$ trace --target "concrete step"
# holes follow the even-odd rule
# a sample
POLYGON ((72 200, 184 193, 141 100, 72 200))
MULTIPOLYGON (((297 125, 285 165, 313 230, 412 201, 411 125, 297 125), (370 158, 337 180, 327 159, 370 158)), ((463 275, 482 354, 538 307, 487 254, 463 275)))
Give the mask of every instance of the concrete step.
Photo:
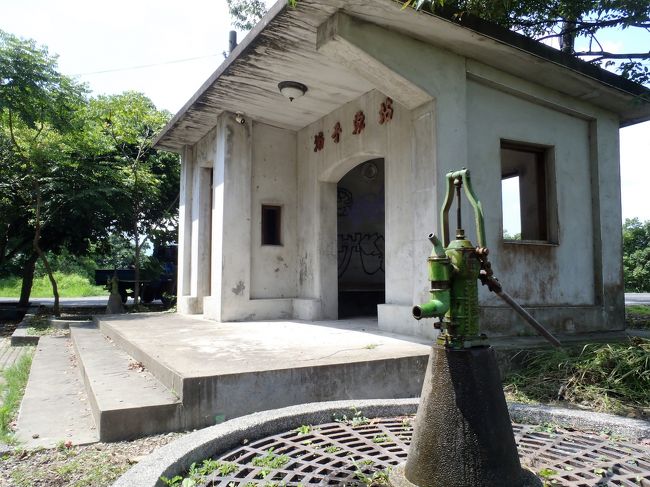
MULTIPOLYGON (((178 396, 181 401, 183 400, 183 384, 186 374, 176 369, 165 357, 166 352, 156 347, 142 347, 138 341, 133 340, 127 328, 127 333, 120 327, 112 326, 113 322, 110 315, 106 316, 102 315, 100 316, 95 316, 93 320, 96 327, 118 347, 123 350, 136 361, 140 363, 155 377, 174 394, 178 396)), ((120 315, 117 317, 120 321, 124 320, 129 321, 134 318, 136 322, 140 314, 134 314, 132 315, 120 315)))
POLYGON ((135 438, 158 433, 183 429, 180 399, 163 385, 139 363, 105 337, 97 328, 91 325, 70 325, 71 337, 79 361, 100 441, 117 441, 135 438))
POLYGON ((51 448, 62 442, 71 442, 76 445, 92 443, 99 440, 79 371, 69 338, 44 336, 40 340, 33 357, 30 375, 21 406, 17 423, 16 436, 23 446, 28 448, 43 447, 51 448))
POLYGON ((40 337, 36 335, 30 335, 28 331, 30 324, 35 315, 27 313, 21 322, 16 328, 13 333, 11 337, 11 346, 22 346, 37 345, 40 337))

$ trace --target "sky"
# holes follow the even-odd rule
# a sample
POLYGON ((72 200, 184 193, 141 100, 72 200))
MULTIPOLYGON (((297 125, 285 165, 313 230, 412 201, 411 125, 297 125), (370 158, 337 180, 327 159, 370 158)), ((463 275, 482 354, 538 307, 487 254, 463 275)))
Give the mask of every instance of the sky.
MULTIPOLYGON (((33 39, 49 48, 50 53, 57 53, 60 71, 88 84, 94 95, 120 93, 127 90, 141 91, 151 98, 157 107, 175 113, 183 106, 223 61, 223 52, 228 50, 228 33, 231 28, 225 0, 114 0, 107 2, 88 0, 0 0, 0 28, 20 37, 33 39)), ((621 129, 621 177, 623 218, 637 218, 650 221, 650 122, 621 129)), ((636 34, 629 29, 625 32, 612 32, 603 36, 603 45, 607 50, 648 51, 650 44, 650 33, 636 34)), ((518 233, 515 225, 505 222, 503 226, 513 233, 518 233)), ((267 6, 274 2, 267 0, 267 6)))

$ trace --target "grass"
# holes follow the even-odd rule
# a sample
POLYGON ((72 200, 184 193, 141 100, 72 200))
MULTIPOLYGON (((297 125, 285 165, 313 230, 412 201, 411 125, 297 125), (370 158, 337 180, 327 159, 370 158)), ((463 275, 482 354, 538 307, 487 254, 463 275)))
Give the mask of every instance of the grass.
POLYGON ((546 351, 529 351, 524 359, 521 369, 507 376, 504 382, 504 387, 509 399, 522 402, 539 402, 548 403, 561 402, 598 411, 635 416, 643 416, 650 412, 650 340, 632 337, 628 342, 609 344, 589 344, 581 348, 565 349, 546 351))
POLYGON ((629 328, 633 328, 650 329, 650 305, 634 305, 632 306, 626 306, 626 323, 629 328))
MULTIPOLYGON (((103 286, 95 286, 84 276, 77 274, 66 274, 59 272, 55 272, 54 275, 58 288, 60 297, 78 297, 107 295, 108 293, 103 286)), ((22 277, 14 276, 0 279, 0 296, 5 297, 19 297, 22 283, 22 277)), ((46 298, 53 297, 52 288, 48 276, 41 276, 34 279, 31 295, 32 298, 46 298)))
POLYGON ((0 441, 9 444, 14 443, 13 432, 11 428, 11 424, 16 415, 22 399, 29 375, 32 361, 33 351, 33 346, 31 349, 25 352, 14 365, 2 371, 4 380, 4 384, 0 384, 0 396, 2 399, 2 404, 0 407, 0 441))

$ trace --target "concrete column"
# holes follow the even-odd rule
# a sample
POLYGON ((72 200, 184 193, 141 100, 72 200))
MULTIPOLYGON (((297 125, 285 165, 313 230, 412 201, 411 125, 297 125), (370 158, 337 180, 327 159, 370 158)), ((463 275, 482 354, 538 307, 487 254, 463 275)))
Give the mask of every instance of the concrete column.
POLYGON ((318 182, 318 197, 320 201, 319 227, 320 236, 317 240, 318 272, 317 293, 320 297, 321 305, 321 319, 338 319, 338 289, 336 284, 338 279, 337 231, 337 183, 318 182))
POLYGON ((181 177, 180 184, 179 217, 178 255, 177 272, 178 270, 177 282, 177 295, 180 301, 182 296, 188 296, 190 293, 190 273, 192 228, 191 209, 192 211, 193 152, 191 147, 185 145, 181 158, 181 177))
POLYGON ((623 271, 621 257, 622 252, 620 170, 620 147, 618 121, 614 115, 599 117, 590 123, 590 144, 594 225, 594 274, 596 304, 602 304, 602 317, 601 328, 606 329, 624 329, 624 298, 623 271))
MULTIPOLYGON (((185 270, 189 267, 189 293, 184 289, 186 294, 179 299, 179 312, 189 314, 199 314, 203 312, 203 297, 210 294, 210 239, 211 217, 211 179, 212 167, 200 167, 195 164, 192 176, 191 238, 190 249, 191 256, 189 266, 184 263, 185 270)), ((186 180, 187 187, 189 187, 190 178, 186 180)), ((186 240, 183 247, 187 246, 186 240)))
POLYGON ((214 201, 215 213, 213 217, 212 246, 215 256, 212 295, 204 300, 206 317, 226 321, 241 319, 241 309, 247 306, 250 298, 251 254, 251 178, 252 162, 251 139, 252 126, 250 121, 243 125, 235 122, 231 113, 223 113, 218 123, 214 181, 214 201))

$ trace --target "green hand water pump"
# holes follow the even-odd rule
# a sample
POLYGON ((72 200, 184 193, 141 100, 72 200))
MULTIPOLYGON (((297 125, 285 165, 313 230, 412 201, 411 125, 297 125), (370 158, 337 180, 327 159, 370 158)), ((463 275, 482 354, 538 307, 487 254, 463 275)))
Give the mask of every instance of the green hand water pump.
POLYGON ((453 348, 467 348, 487 345, 487 337, 479 331, 478 281, 497 294, 552 344, 559 347, 560 342, 503 290, 501 284, 494 276, 488 257, 489 251, 486 245, 483 209, 472 188, 469 171, 464 169, 446 174, 446 195, 444 204, 441 210, 441 240, 432 233, 428 235, 433 247, 428 263, 431 300, 413 308, 413 316, 417 319, 437 317, 442 319, 436 326, 442 330, 437 340, 438 344, 453 348), (467 198, 474 212, 478 247, 466 238, 462 223, 461 200, 461 191, 463 187, 467 198), (455 195, 457 200, 457 224, 455 240, 450 241, 449 224, 449 214, 455 195))

